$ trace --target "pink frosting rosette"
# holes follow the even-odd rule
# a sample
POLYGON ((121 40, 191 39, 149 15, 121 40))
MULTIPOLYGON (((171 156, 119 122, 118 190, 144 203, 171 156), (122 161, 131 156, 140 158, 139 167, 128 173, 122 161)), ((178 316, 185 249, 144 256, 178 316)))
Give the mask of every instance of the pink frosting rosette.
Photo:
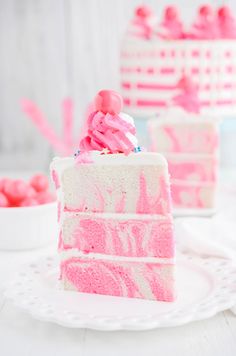
POLYGON ((219 31, 217 22, 214 11, 210 5, 204 5, 199 8, 197 20, 195 22, 192 26, 190 32, 187 37, 191 39, 214 39, 219 38, 219 31))
POLYGON ((169 6, 164 10, 163 20, 160 25, 157 31, 157 34, 160 38, 170 40, 178 39, 182 39, 185 37, 183 29, 183 25, 179 17, 179 15, 177 9, 173 6, 169 6))
POLYGON ((236 37, 236 23, 235 19, 232 14, 230 10, 227 6, 223 6, 218 9, 218 25, 219 29, 220 37, 226 39, 235 39, 236 37))
POLYGON ((103 90, 99 92, 95 98, 95 111, 89 115, 87 123, 87 132, 85 137, 80 142, 79 149, 83 152, 91 151, 95 150, 99 151, 103 151, 107 153, 123 153, 127 155, 137 146, 136 131, 133 120, 130 116, 121 112, 123 101, 120 95, 114 91, 110 90, 103 90))
POLYGON ((139 7, 135 10, 135 14, 133 19, 128 29, 128 35, 133 36, 131 37, 136 37, 144 39, 149 39, 152 37, 153 31, 155 24, 156 19, 151 10, 148 6, 143 5, 139 7))

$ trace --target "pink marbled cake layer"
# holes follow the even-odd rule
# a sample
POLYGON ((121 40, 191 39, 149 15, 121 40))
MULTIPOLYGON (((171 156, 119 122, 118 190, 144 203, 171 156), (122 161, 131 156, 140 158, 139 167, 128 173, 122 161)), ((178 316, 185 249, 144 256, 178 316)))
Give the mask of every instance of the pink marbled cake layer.
POLYGON ((73 213, 66 213, 62 223, 62 228, 61 241, 59 249, 64 249, 75 248, 86 253, 90 252, 104 254, 122 256, 142 257, 147 256, 153 257, 170 258, 174 256, 173 220, 170 215, 165 216, 153 215, 149 216, 136 214, 128 215, 124 214, 95 214, 73 213))
POLYGON ((54 177, 57 176, 59 181, 58 187, 60 187, 63 205, 62 208, 66 211, 88 212, 99 213, 126 213, 149 214, 167 214, 171 212, 169 179, 168 172, 167 163, 163 156, 155 153, 141 153, 139 154, 130 154, 127 158, 123 155, 116 154, 100 156, 96 157, 99 164, 95 162, 90 164, 77 164, 72 161, 60 159, 52 163, 51 168, 54 173, 54 177), (67 166, 63 166, 65 161, 67 166))
POLYGON ((215 205, 215 197, 216 185, 213 183, 194 183, 194 182, 186 184, 186 182, 182 181, 172 181, 171 188, 171 193, 174 207, 179 208, 207 209, 214 209, 215 205))
POLYGON ((175 300, 174 281, 174 266, 171 264, 166 264, 143 262, 133 262, 122 261, 100 260, 89 258, 73 257, 61 262, 61 279, 64 289, 69 290, 75 290, 79 292, 133 298, 139 298, 171 302, 175 300))
POLYGON ((166 155, 167 160, 168 162, 168 166, 171 179, 198 182, 214 182, 217 180, 218 164, 218 160, 212 155, 201 155, 187 154, 189 155, 179 154, 166 155))
MULTIPOLYGON (((182 153, 213 154, 218 150, 219 140, 218 123, 206 118, 205 122, 199 117, 191 118, 191 114, 188 122, 186 116, 184 120, 172 120, 167 118, 159 120, 158 118, 149 122, 149 129, 152 145, 152 149, 157 152, 174 153, 182 153)), ((184 113, 184 117, 188 114, 184 113)))

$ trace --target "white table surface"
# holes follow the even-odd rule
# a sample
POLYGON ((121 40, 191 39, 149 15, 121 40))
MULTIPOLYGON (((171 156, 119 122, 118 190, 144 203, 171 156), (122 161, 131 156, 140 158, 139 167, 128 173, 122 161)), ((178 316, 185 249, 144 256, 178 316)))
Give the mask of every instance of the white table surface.
POLYGON ((142 355, 163 355, 199 356, 231 356, 236 355, 236 317, 229 311, 221 313, 210 319, 196 322, 180 327, 139 332, 124 331, 112 332, 104 332, 82 329, 69 329, 49 323, 42 322, 33 319, 30 315, 14 307, 11 302, 5 300, 3 294, 5 283, 14 276, 20 265, 44 255, 54 252, 57 247, 53 245, 39 250, 23 252, 0 252, 0 356, 46 356, 97 355, 110 356, 133 355, 137 356, 142 355))

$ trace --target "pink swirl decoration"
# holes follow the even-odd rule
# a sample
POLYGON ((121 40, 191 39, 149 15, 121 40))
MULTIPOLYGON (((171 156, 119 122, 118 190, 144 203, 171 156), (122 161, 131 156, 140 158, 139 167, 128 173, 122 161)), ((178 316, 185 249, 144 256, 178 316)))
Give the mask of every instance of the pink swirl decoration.
POLYGON ((123 101, 120 95, 114 91, 106 90, 102 90, 97 95, 95 99, 95 107, 96 111, 91 113, 88 119, 87 126, 88 124, 87 134, 81 141, 79 146, 81 151, 88 151, 97 150, 99 151, 108 150, 108 153, 124 153, 127 155, 133 150, 137 143, 135 135, 136 131, 133 123, 128 121, 124 114, 120 114, 121 108, 122 110, 123 101))
POLYGON ((164 18, 162 22, 158 31, 158 36, 164 39, 182 39, 184 38, 183 25, 181 21, 180 20, 179 15, 177 10, 174 6, 170 6, 165 9, 164 14, 164 18))
POLYGON ((181 107, 188 112, 197 113, 199 113, 201 107, 198 96, 198 92, 196 87, 192 81, 187 77, 183 76, 180 80, 177 85, 177 87, 181 92, 180 94, 174 97, 173 98, 173 103, 176 105, 181 107))
POLYGON ((218 9, 218 23, 219 31, 221 38, 230 39, 235 39, 236 37, 236 26, 235 19, 232 14, 230 10, 227 6, 223 6, 218 9))

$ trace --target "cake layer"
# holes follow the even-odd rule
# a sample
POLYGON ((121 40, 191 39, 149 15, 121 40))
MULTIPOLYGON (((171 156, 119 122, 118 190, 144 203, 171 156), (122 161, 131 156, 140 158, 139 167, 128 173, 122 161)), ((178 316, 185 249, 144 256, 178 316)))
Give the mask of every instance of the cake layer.
POLYGON ((69 290, 74 290, 80 292, 115 296, 133 298, 140 298, 163 301, 173 301, 175 297, 174 286, 174 266, 171 264, 163 264, 152 262, 123 261, 121 260, 96 259, 88 257, 71 257, 61 262, 61 279, 64 289, 69 290))
POLYGON ((217 177, 217 171, 218 165, 217 160, 214 155, 205 155, 177 153, 178 154, 169 154, 165 155, 167 159, 169 171, 171 179, 188 181, 191 182, 215 182, 217 177))
POLYGON ((157 152, 174 153, 198 153, 213 154, 218 148, 218 143, 219 137, 217 120, 211 120, 206 117, 199 117, 199 115, 188 114, 184 112, 178 116, 172 112, 170 114, 171 118, 166 117, 153 119, 149 121, 148 126, 152 144, 152 149, 157 152))
POLYGON ((121 256, 143 257, 147 256, 165 258, 172 258, 174 254, 173 223, 171 215, 164 216, 156 215, 124 214, 99 214, 69 213, 65 213, 62 223, 62 229, 60 249, 64 249, 75 248, 82 252, 89 253, 93 252, 98 253, 121 256))
POLYGON ((171 193, 173 201, 173 206, 176 208, 213 209, 215 206, 215 197, 216 185, 213 183, 200 183, 192 182, 178 181, 172 180, 171 189, 171 193))
POLYGON ((217 40, 213 41, 203 40, 173 40, 165 41, 158 39, 147 40, 143 39, 129 39, 127 38, 123 41, 121 53, 121 82, 122 94, 124 98, 125 106, 127 112, 136 116, 147 117, 164 111, 175 94, 176 85, 183 73, 191 78, 196 85, 199 93, 200 103, 204 112, 217 114, 221 113, 234 114, 236 110, 236 78, 234 74, 236 73, 235 55, 236 51, 236 40, 217 40))
POLYGON ((169 179, 166 161, 162 155, 155 153, 142 152, 140 153, 134 153, 127 156, 123 154, 102 155, 94 152, 91 156, 92 163, 87 163, 79 164, 73 159, 68 158, 54 160, 51 166, 51 170, 56 174, 59 180, 61 198, 64 209, 68 211, 104 213, 127 213, 150 214, 168 214, 170 211, 170 196, 169 179))

